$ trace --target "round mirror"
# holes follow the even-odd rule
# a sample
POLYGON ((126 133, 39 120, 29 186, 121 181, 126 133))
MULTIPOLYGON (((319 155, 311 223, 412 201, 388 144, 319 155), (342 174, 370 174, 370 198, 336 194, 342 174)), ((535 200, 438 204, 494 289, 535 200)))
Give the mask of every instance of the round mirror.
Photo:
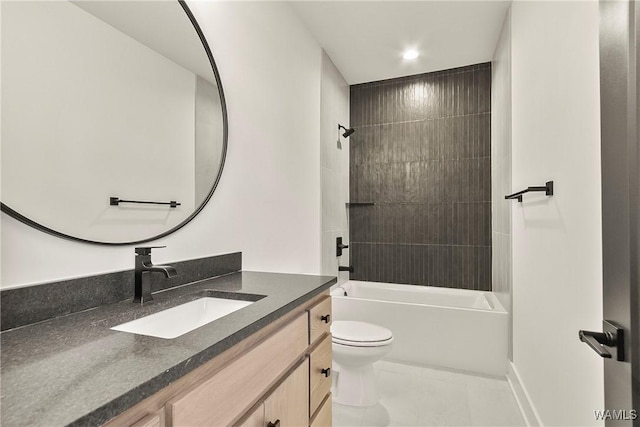
POLYGON ((162 237, 182 227, 202 209, 213 193, 222 173, 227 146, 227 115, 222 86, 211 52, 197 23, 184 1, 90 1, 51 1, 1 2, 1 84, 1 187, 2 211, 45 232, 79 241, 112 245, 138 243, 162 237))

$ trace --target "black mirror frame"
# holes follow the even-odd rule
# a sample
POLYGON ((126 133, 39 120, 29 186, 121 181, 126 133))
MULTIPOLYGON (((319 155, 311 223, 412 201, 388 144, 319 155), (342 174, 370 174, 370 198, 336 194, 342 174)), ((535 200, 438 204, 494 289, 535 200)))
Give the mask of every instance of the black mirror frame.
POLYGON ((186 219, 176 226, 164 232, 152 237, 140 240, 119 243, 111 242, 102 242, 79 238, 56 231, 40 224, 28 218, 14 210, 0 201, 0 211, 12 217, 17 220, 38 230, 54 236, 78 242, 100 245, 111 246, 120 246, 137 244, 151 241, 159 239, 175 232, 183 227, 199 214, 211 198, 219 183, 224 167, 226 157, 228 140, 228 121, 226 104, 221 79, 210 48, 202 31, 196 19, 187 5, 185 0, 177 0, 192 24, 199 38, 206 53, 216 79, 221 106, 223 122, 223 138, 222 153, 218 173, 210 191, 207 196, 198 207, 186 219))

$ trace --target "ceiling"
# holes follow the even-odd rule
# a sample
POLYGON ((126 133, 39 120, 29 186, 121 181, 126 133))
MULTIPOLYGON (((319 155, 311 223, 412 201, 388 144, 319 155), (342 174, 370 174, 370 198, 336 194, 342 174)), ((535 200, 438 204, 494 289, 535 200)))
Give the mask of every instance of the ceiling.
POLYGON ((422 73, 490 61, 494 51, 510 1, 496 1, 486 0, 466 1, 448 0, 444 1, 291 1, 291 6, 329 56, 349 84, 356 84, 422 73), (417 49, 421 55, 412 61, 402 59, 402 52, 409 48, 417 49))

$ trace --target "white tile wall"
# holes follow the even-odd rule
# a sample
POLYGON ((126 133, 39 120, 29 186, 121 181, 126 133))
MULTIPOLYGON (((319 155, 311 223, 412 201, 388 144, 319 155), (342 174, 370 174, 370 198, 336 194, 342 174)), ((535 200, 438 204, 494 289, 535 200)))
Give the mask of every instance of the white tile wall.
POLYGON ((339 284, 349 279, 348 272, 338 272, 338 265, 349 266, 349 249, 344 250, 340 258, 336 257, 336 237, 342 237, 344 245, 349 243, 348 215, 346 205, 349 195, 349 141, 338 135, 338 123, 349 128, 349 86, 324 51, 322 57, 321 92, 321 126, 320 135, 321 155, 322 243, 321 262, 322 274, 339 277, 339 284))
POLYGON ((504 196, 513 192, 511 178, 511 72, 510 11, 506 17, 496 49, 492 63, 492 130, 491 134, 492 204, 492 280, 493 290, 506 310, 510 313, 509 328, 509 358, 512 359, 512 341, 511 337, 512 325, 512 266, 511 243, 511 211, 514 200, 504 200, 504 196))

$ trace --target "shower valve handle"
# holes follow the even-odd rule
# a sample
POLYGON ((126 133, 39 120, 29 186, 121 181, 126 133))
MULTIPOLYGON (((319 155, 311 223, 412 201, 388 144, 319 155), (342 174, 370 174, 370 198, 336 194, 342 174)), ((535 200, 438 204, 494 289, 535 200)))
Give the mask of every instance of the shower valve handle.
POLYGON ((342 253, 343 249, 347 249, 349 246, 342 243, 342 237, 337 237, 336 240, 336 256, 338 257, 342 256, 342 253))

